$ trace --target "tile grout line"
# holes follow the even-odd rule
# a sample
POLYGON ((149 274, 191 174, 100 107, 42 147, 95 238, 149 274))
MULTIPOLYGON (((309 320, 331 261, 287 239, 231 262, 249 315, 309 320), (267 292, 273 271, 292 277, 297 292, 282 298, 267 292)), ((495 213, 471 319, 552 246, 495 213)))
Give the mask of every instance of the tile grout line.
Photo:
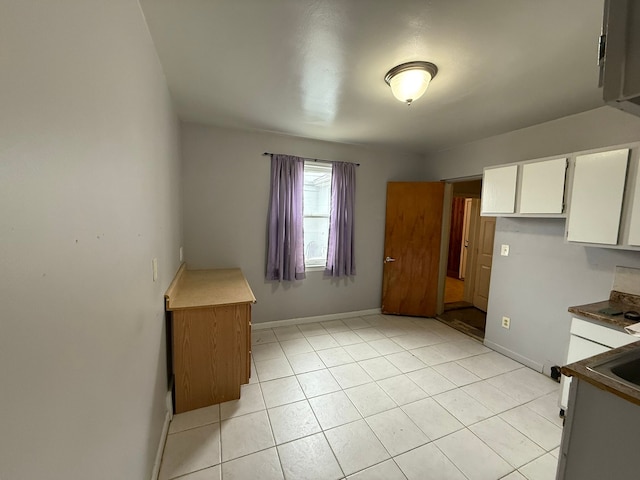
MULTIPOLYGON (((331 444, 326 436, 325 430, 319 420, 316 413, 308 399, 303 389, 303 393, 305 396, 305 401, 308 403, 312 413, 317 423, 320 428, 320 432, 322 435, 332 454, 335 461, 339 468, 343 478, 347 478, 343 468, 338 459, 334 450, 331 444)), ((333 378, 333 376, 328 368, 326 369, 333 378)), ((312 434, 301 438, 305 438, 316 434, 312 434)), ((293 441, 300 440, 301 439, 297 439, 293 441)), ((304 373, 310 373, 309 371, 304 373)), ((337 380, 333 379, 337 382, 337 380)), ((284 468, 283 473, 284 475, 284 468)))
MULTIPOLYGON (((260 386, 260 390, 263 403, 265 406, 265 410, 269 424, 274 443, 274 446, 268 448, 274 448, 275 450, 283 477, 285 476, 285 472, 284 467, 282 463, 282 459, 280 457, 280 453, 277 447, 278 447, 277 442, 274 431, 266 401, 264 397, 264 393, 260 384, 263 382, 258 381, 258 385, 260 386)), ((256 453, 258 452, 253 452, 256 453)))
MULTIPOLYGON (((284 472, 282 461, 280 457, 272 423, 268 408, 266 404, 264 393, 261 384, 267 382, 289 377, 294 377, 299 386, 301 386, 297 377, 300 375, 326 370, 338 385, 340 389, 338 391, 343 393, 358 412, 361 418, 329 429, 324 429, 318 420, 316 412, 311 408, 313 414, 316 421, 320 427, 320 432, 313 433, 281 444, 282 445, 314 435, 318 433, 322 433, 333 454, 335 461, 337 458, 333 449, 325 433, 329 430, 353 423, 363 419, 370 430, 372 430, 375 436, 382 445, 389 457, 400 468, 395 459, 397 457, 428 444, 433 443, 437 447, 434 442, 439 439, 431 440, 429 436, 418 426, 415 423, 412 418, 407 415, 403 407, 420 401, 425 399, 421 399, 401 405, 394 399, 390 397, 386 391, 379 383, 390 378, 403 377, 416 384, 409 376, 410 373, 425 369, 431 369, 448 380, 448 377, 440 373, 435 367, 446 364, 454 364, 473 375, 476 375, 471 371, 467 370, 464 366, 459 364, 459 361, 466 359, 488 354, 493 351, 475 353, 470 355, 443 362, 431 364, 426 364, 422 367, 405 371, 400 369, 386 357, 393 355, 406 352, 421 361, 420 357, 414 354, 411 350, 439 345, 458 343, 467 339, 459 340, 456 339, 452 340, 443 338, 443 341, 436 344, 430 344, 423 347, 419 346, 412 349, 407 349, 393 340, 394 336, 389 336, 383 331, 379 330, 380 325, 370 325, 370 327, 361 326, 354 328, 346 323, 347 330, 343 330, 331 333, 325 329, 325 333, 320 332, 315 335, 311 335, 307 336, 297 325, 292 325, 285 328, 295 327, 302 336, 302 338, 294 339, 281 340, 272 329, 264 329, 265 332, 272 331, 273 335, 276 339, 274 342, 267 342, 253 345, 265 345, 278 342, 278 346, 282 351, 289 367, 293 374, 262 381, 257 374, 257 367, 256 370, 257 384, 259 385, 262 401, 264 405, 264 409, 268 419, 272 436, 274 440, 274 445, 240 457, 235 458, 226 462, 222 462, 222 441, 221 428, 223 419, 221 417, 221 410, 219 406, 219 422, 212 422, 206 423, 177 432, 174 432, 170 435, 217 423, 219 423, 218 427, 220 440, 219 449, 221 473, 222 471, 222 464, 257 453, 271 448, 275 448, 282 471, 284 472), (395 406, 394 407, 385 409, 378 413, 382 413, 397 408, 407 416, 412 424, 415 425, 418 430, 424 434, 429 441, 399 454, 394 457, 382 443, 378 435, 371 427, 367 419, 357 407, 353 403, 346 390, 368 384, 374 384, 384 392, 386 396, 390 398, 395 406), (329 367, 321 357, 319 361, 326 367, 297 373, 295 372, 291 363, 289 357, 282 347, 282 342, 299 339, 306 341, 313 350, 310 352, 301 352, 304 353, 315 353, 319 357, 318 352, 334 348, 340 348, 348 352, 345 347, 362 344, 367 345, 378 354, 374 357, 358 360, 352 358, 353 361, 329 367), (377 358, 382 358, 398 369, 399 373, 388 377, 376 379, 372 377, 370 381, 366 381, 365 383, 346 388, 341 385, 338 381, 331 369, 339 366, 356 364, 361 368, 363 368, 360 363, 377 358), (308 341, 308 338, 320 335, 328 335, 338 343, 338 347, 332 347, 317 349, 308 341), (370 345, 370 342, 374 342, 378 340, 390 340, 401 348, 402 352, 393 352, 385 354, 382 353, 374 347, 370 345), (335 338, 333 334, 347 332, 355 333, 361 339, 357 343, 341 345, 335 338), (355 331, 368 328, 374 328, 382 333, 385 338, 375 338, 370 340, 366 340, 355 331)), ((478 384, 500 376, 508 374, 515 371, 528 368, 522 364, 521 366, 504 372, 489 376, 485 378, 481 377, 477 380, 461 385, 451 382, 455 387, 432 395, 425 391, 416 383, 417 388, 426 395, 426 399, 430 399, 435 400, 438 405, 459 421, 457 417, 436 399, 433 397, 449 391, 460 390, 481 405, 491 411, 493 415, 468 425, 461 424, 464 426, 459 430, 467 429, 476 438, 502 459, 510 466, 514 468, 512 473, 529 464, 536 461, 557 449, 557 445, 549 450, 536 442, 528 436, 525 432, 521 432, 519 429, 507 422, 509 426, 540 447, 543 453, 537 456, 520 467, 514 467, 498 452, 493 449, 474 433, 469 427, 492 418, 497 417, 507 412, 523 406, 529 410, 535 415, 543 419, 554 427, 559 427, 545 415, 539 413, 528 406, 531 403, 553 393, 552 391, 547 392, 542 394, 538 393, 535 397, 522 403, 507 393, 506 396, 519 403, 518 405, 503 411, 497 413, 482 401, 461 389, 469 385, 478 384)), ((354 474, 388 461, 386 459, 352 473, 354 474)), ((309 404, 309 400, 326 394, 309 397, 303 389, 304 400, 309 404)), ((431 331, 423 327, 419 328, 424 328, 425 333, 438 336, 437 332, 431 331)), ((271 409, 295 403, 298 401, 293 401, 272 407, 271 409)), ((406 333, 393 335, 397 337, 411 334, 407 330, 406 333)), ((338 464, 343 475, 346 476, 339 461, 338 464)), ((239 417, 257 412, 249 412, 238 416, 239 417)), ((251 360, 255 368, 255 359, 251 360)), ((453 461, 449 459, 452 463, 459 470, 453 461)), ((497 388, 489 382, 490 386, 497 388)), ((204 469, 216 466, 217 465, 213 465, 204 469)), ((438 438, 443 438, 447 436, 445 435, 438 438)), ((369 417, 376 415, 372 413, 369 417)), ((176 479, 181 477, 172 477, 176 479)), ((324 328, 321 324, 320 328, 324 328)), ((229 419, 238 417, 230 417, 229 419)), ((296 356, 294 354, 290 356, 296 356)), ((476 342, 476 340, 471 341, 476 342)))

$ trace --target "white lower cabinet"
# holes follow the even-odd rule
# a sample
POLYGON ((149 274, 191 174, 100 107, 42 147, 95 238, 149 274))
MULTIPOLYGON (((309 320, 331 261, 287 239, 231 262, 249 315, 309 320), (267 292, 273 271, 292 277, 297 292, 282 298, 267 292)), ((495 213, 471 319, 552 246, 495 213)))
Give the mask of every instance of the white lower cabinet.
MULTIPOLYGON (((612 328, 577 318, 573 318, 571 325, 571 332, 567 357, 565 365, 576 362, 621 346, 637 341, 638 339, 628 334, 623 331, 612 328)), ((563 409, 567 408, 571 378, 563 375, 561 379, 561 396, 559 400, 559 406, 563 409)))

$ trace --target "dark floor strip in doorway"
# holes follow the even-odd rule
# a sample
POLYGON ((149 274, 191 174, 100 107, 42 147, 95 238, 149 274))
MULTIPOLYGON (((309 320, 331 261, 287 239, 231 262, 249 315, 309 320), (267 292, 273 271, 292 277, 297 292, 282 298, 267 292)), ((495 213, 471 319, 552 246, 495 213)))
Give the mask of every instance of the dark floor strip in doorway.
POLYGON ((460 306, 456 308, 448 308, 449 304, 445 308, 445 312, 437 316, 436 318, 446 324, 480 341, 484 341, 486 320, 486 313, 472 306, 460 306))

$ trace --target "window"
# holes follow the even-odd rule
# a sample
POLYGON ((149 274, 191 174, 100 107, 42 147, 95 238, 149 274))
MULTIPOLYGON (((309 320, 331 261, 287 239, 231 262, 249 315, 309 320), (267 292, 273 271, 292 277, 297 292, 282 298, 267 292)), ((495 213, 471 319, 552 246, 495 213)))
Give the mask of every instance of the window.
POLYGON ((325 267, 327 255, 331 196, 331 186, 332 164, 305 160, 304 169, 304 183, 303 216, 305 267, 325 267))

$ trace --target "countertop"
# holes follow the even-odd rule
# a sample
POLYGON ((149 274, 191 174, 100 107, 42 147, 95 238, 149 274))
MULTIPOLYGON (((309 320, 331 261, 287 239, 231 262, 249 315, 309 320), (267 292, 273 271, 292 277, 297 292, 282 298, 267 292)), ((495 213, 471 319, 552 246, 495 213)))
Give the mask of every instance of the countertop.
POLYGON ((239 268, 229 269, 187 270, 184 262, 179 269, 172 283, 165 294, 166 309, 170 311, 174 310, 215 306, 233 305, 247 303, 255 303, 256 300, 247 281, 239 268))
POLYGON ((620 353, 636 349, 640 349, 640 341, 638 341, 603 353, 562 367, 561 371, 564 375, 578 378, 589 383, 602 390, 610 392, 635 404, 640 405, 640 390, 631 387, 610 377, 588 369, 590 365, 608 360, 620 353))
POLYGON ((640 311, 640 296, 616 291, 611 291, 609 299, 604 301, 577 306, 568 307, 568 311, 575 314, 598 322, 615 326, 621 329, 638 322, 631 320, 625 319, 623 314, 615 316, 605 314, 600 311, 606 308, 612 308, 620 310, 624 313, 631 310, 640 311))
MULTIPOLYGON (((592 364, 607 360, 620 353, 640 348, 640 339, 638 341, 562 367, 561 371, 565 375, 579 378, 603 390, 610 392, 640 406, 640 391, 612 378, 593 371, 588 368, 592 364)), ((631 320, 625 319, 623 314, 614 316, 602 313, 601 309, 612 308, 626 312, 630 310, 640 310, 640 296, 616 291, 612 291, 608 300, 579 306, 569 307, 568 311, 585 318, 621 329, 638 322, 631 320)))

